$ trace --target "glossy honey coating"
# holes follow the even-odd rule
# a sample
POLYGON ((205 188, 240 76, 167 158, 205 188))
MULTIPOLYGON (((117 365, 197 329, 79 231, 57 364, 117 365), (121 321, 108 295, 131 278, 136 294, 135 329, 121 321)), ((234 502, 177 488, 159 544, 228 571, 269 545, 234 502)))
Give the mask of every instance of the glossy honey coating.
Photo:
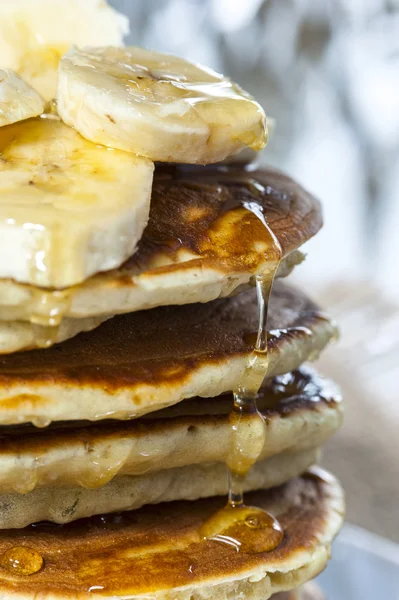
POLYGON ((208 164, 218 162, 246 147, 259 151, 265 146, 267 139, 266 115, 260 105, 238 85, 208 68, 178 57, 137 47, 122 48, 108 47, 71 48, 60 61, 57 101, 58 111, 65 123, 76 128, 83 136, 94 142, 164 162, 176 162, 192 164, 208 164))
POLYGON ((31 547, 42 556, 45 565, 37 574, 27 577, 0 570, 0 590, 6 599, 15 590, 29 598, 40 593, 41 597, 64 598, 72 597, 87 598, 93 593, 101 597, 144 596, 149 599, 173 597, 179 600, 191 589, 213 590, 215 595, 225 589, 225 597, 232 598, 232 584, 237 594, 253 590, 264 591, 266 599, 274 592, 291 587, 296 587, 313 577, 325 566, 330 549, 330 545, 342 522, 343 500, 341 491, 336 481, 321 470, 314 470, 278 488, 248 494, 251 503, 276 515, 285 532, 284 539, 275 550, 258 554, 239 552, 229 546, 201 539, 200 532, 201 524, 223 505, 223 498, 192 502, 176 502, 155 507, 145 507, 138 511, 88 519, 65 526, 35 525, 19 531, 5 531, 0 533, 0 555, 12 545, 31 547))

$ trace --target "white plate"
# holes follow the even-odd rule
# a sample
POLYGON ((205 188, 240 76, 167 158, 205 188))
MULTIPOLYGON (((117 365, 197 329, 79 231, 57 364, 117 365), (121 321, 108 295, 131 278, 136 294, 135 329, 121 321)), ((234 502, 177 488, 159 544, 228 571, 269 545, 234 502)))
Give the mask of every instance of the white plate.
POLYGON ((328 600, 399 600, 399 545, 371 533, 358 527, 346 524, 333 546, 332 558, 326 570, 318 577, 317 581, 327 595, 328 600))

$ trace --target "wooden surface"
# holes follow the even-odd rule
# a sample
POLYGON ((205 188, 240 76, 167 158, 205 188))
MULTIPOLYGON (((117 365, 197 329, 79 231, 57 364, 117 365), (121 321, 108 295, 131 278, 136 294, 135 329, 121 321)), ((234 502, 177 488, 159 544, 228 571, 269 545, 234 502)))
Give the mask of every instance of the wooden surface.
POLYGON ((365 282, 356 284, 344 284, 332 286, 320 293, 313 294, 339 323, 341 331, 341 340, 325 351, 317 363, 318 369, 341 385, 345 401, 345 420, 343 428, 325 447, 322 464, 340 478, 347 495, 347 520, 399 543, 399 308, 385 299, 377 290, 365 282))

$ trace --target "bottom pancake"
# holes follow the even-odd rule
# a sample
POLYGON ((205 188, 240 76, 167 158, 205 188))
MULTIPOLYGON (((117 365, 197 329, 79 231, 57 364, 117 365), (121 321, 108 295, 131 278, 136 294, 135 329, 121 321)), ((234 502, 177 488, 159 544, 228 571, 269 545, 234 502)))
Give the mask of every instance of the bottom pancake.
POLYGON ((235 600, 240 597, 249 600, 266 600, 275 593, 297 588, 316 576, 325 566, 330 555, 331 543, 342 525, 344 506, 343 493, 337 481, 322 469, 313 469, 284 485, 268 491, 260 491, 247 495, 247 503, 263 508, 278 518, 285 535, 279 546, 270 552, 258 553, 237 552, 231 545, 212 540, 204 540, 200 534, 201 525, 223 506, 224 499, 215 498, 193 502, 175 502, 128 513, 94 518, 59 527, 41 524, 18 531, 4 531, 0 533, 0 597, 4 600, 39 598, 43 600, 60 600, 71 597, 85 600, 97 595, 102 598, 129 598, 133 600, 235 600), (17 569, 11 559, 17 555, 20 561, 17 569))
MULTIPOLYGON (((137 509, 145 505, 181 500, 193 500, 213 496, 227 496, 227 485, 226 466, 222 463, 212 463, 186 466, 135 476, 127 476, 117 477, 102 487, 95 489, 89 489, 78 486, 68 487, 49 487, 39 488, 25 495, 17 494, 0 495, 0 529, 21 528, 39 521, 49 521, 60 524, 70 523, 75 520, 95 515, 137 509)), ((317 448, 309 448, 295 452, 283 452, 256 464, 247 476, 244 487, 245 491, 268 488, 279 485, 300 474, 317 461, 319 453, 317 448)))

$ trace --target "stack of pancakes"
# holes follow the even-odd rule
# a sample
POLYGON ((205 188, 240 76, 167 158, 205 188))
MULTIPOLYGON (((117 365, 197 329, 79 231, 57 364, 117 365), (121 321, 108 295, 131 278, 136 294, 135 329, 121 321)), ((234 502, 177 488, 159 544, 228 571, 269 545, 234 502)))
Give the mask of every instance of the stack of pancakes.
MULTIPOLYGON (((316 465, 322 444, 341 426, 342 412, 339 390, 305 363, 314 359, 336 335, 335 326, 305 294, 282 281, 304 257, 299 248, 322 227, 320 203, 286 175, 239 162, 203 166, 157 162, 152 183, 152 156, 138 159, 123 148, 115 152, 134 158, 122 173, 127 186, 137 183, 134 211, 123 196, 118 178, 106 182, 115 186, 115 199, 109 189, 105 217, 109 226, 96 235, 102 213, 95 203, 96 190, 91 189, 90 203, 65 226, 65 241, 60 234, 66 199, 54 201, 48 195, 54 173, 57 194, 67 174, 65 163, 87 176, 86 147, 55 161, 60 136, 68 136, 68 144, 88 144, 53 114, 0 128, 0 181, 2 230, 7 232, 9 260, 0 259, 0 594, 5 599, 116 598, 150 600, 279 600, 320 598, 314 587, 299 589, 324 568, 343 517, 343 494, 338 482, 316 465), (235 536, 235 528, 243 523, 232 520, 214 536, 203 535, 203 527, 227 502, 226 462, 238 450, 251 467, 242 482, 246 505, 263 509, 278 520, 282 538, 268 551, 257 548, 258 522, 247 520, 248 540, 235 536), (262 322, 258 281, 266 274, 269 287, 276 276, 267 317, 268 332, 262 385, 255 399, 266 429, 261 449, 255 450, 254 413, 244 414, 240 424, 248 446, 237 450, 232 415, 244 377, 252 367, 262 322), (19 203, 5 178, 16 160, 22 172, 31 146, 46 138, 46 154, 29 166, 29 194, 19 203), (41 228, 50 234, 38 243, 32 232, 41 228)), ((98 166, 109 151, 96 145, 98 166)))

